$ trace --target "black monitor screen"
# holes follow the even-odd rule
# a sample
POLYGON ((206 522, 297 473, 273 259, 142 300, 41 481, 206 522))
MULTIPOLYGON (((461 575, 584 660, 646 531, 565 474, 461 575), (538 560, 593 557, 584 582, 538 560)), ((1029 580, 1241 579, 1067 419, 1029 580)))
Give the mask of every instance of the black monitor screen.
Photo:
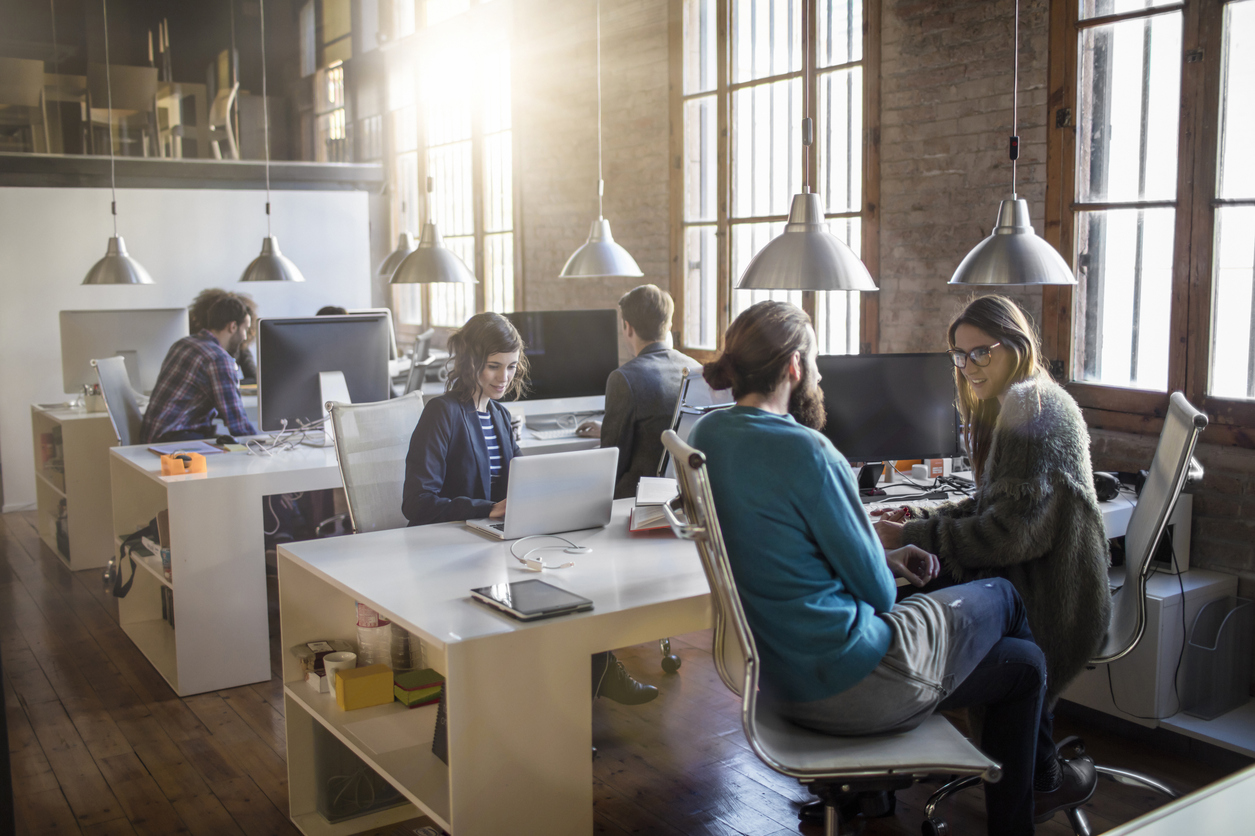
POLYGON ((956 456, 961 454, 955 401, 954 368, 950 357, 944 353, 821 356, 817 358, 828 421, 823 432, 849 461, 867 462, 956 456))
POLYGON ((390 336, 388 318, 380 313, 302 318, 259 320, 258 343, 259 416, 262 431, 279 430, 285 418, 289 427, 321 418, 323 414, 319 372, 342 371, 353 404, 388 400, 390 385, 388 363, 390 336))
POLYGON ((618 329, 616 311, 609 310, 592 310, 520 312, 506 314, 522 336, 529 365, 529 391, 526 400, 565 398, 605 395, 607 377, 618 367, 618 329))

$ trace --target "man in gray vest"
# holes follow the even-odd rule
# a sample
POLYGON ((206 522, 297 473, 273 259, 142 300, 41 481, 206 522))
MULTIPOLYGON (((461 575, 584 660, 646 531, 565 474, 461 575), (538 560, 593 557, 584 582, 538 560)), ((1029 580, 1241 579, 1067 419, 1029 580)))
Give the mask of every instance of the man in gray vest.
POLYGON ((602 448, 614 446, 620 449, 614 498, 634 497, 640 476, 655 476, 663 451, 660 434, 670 426, 679 392, 682 372, 687 366, 690 375, 700 375, 701 363, 667 346, 667 335, 671 328, 675 303, 668 293, 651 283, 634 288, 619 300, 623 333, 634 354, 633 358, 609 375, 606 388, 605 413, 602 422, 590 421, 580 425, 579 434, 590 437, 599 435, 602 448))

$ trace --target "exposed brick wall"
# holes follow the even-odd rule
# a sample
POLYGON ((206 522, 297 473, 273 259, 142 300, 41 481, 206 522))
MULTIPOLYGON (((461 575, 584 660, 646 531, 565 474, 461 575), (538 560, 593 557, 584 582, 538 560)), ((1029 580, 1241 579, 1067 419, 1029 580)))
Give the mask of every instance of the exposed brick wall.
POLYGON ((667 0, 618 0, 602 3, 603 168, 605 183, 604 211, 616 240, 632 254, 645 274, 645 279, 565 280, 556 278, 567 258, 585 242, 597 210, 596 83, 595 5, 585 0, 521 0, 515 4, 517 59, 514 85, 516 140, 519 144, 519 186, 524 206, 521 229, 525 305, 530 309, 612 308, 622 294, 643 281, 669 285, 669 92, 667 0))
MULTIPOLYGON (((1000 200, 1009 197, 1012 174, 1006 151, 1012 124, 1013 5, 979 0, 898 0, 884 3, 882 19, 880 347, 884 353, 943 349, 945 325, 972 292, 946 285, 963 256, 992 230, 1000 200)), ((1048 0, 1021 2, 1018 195, 1028 200, 1036 228, 1041 232, 1045 189, 1046 94, 1048 67, 1048 0)), ((1019 301, 1036 319, 1040 314, 1040 291, 1007 288, 1006 293, 1019 301)))

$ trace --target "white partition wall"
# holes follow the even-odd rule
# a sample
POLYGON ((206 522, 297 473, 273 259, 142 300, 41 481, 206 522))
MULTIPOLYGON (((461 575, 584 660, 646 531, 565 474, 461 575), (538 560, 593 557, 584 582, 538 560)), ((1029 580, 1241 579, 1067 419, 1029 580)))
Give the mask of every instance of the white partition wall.
POLYGON ((0 187, 0 470, 3 474, 3 512, 32 507, 35 501, 35 477, 30 435, 30 403, 63 401, 58 311, 185 306, 203 288, 216 286, 250 292, 266 316, 312 315, 321 305, 371 306, 368 195, 363 191, 282 190, 272 193, 273 229, 284 253, 302 269, 306 283, 237 283, 241 272, 258 253, 266 231, 265 192, 252 190, 173 189, 118 189, 119 230, 132 256, 145 266, 155 283, 148 286, 82 286, 86 271, 102 256, 112 231, 109 189, 0 187))

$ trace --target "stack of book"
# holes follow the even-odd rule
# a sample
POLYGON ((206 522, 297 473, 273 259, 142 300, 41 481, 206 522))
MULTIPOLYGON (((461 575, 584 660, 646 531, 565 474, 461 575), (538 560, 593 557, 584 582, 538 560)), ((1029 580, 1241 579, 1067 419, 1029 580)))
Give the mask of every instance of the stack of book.
POLYGON ((439 699, 444 677, 432 669, 400 671, 394 674, 394 695, 396 700, 411 708, 434 703, 439 699))
POLYGON ((659 477, 641 477, 638 483, 636 497, 629 524, 630 531, 643 531, 667 528, 669 524, 663 507, 679 497, 677 481, 673 478, 659 477))

